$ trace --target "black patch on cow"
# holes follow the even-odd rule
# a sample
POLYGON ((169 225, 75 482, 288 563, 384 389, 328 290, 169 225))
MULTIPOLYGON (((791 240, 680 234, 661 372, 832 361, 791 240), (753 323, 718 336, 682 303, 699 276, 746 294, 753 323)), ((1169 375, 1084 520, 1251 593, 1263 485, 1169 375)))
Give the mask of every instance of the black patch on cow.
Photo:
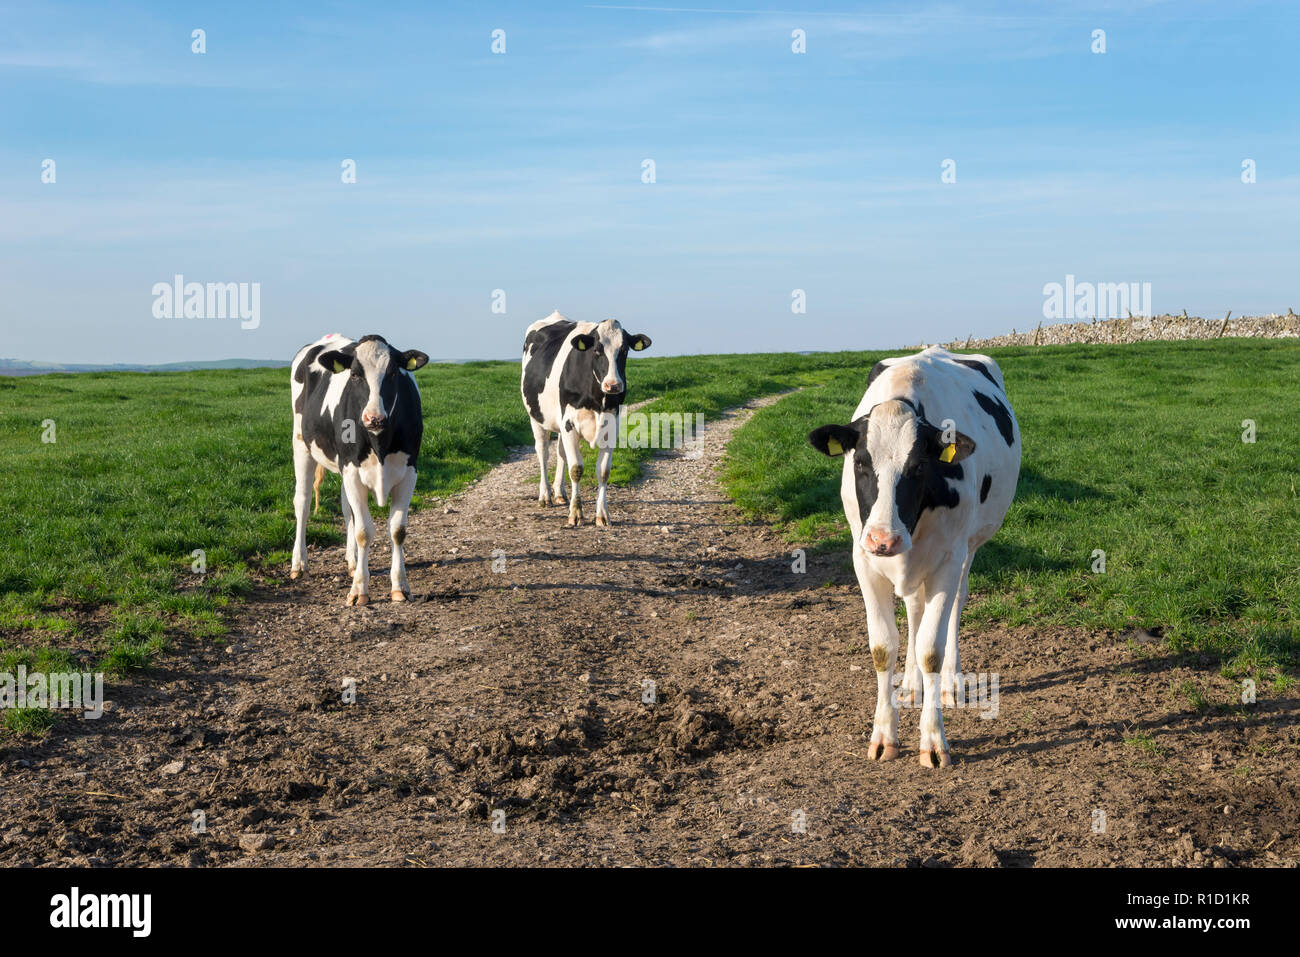
MULTIPOLYGON (((321 344, 310 348, 299 365, 293 371, 293 378, 296 382, 306 384, 308 370, 314 367, 317 358, 325 349, 325 345, 321 344)), ((299 413, 303 412, 305 400, 309 390, 303 389, 294 402, 294 412, 299 413)))
POLYGON ((978 360, 962 358, 957 357, 955 361, 982 374, 987 379, 996 387, 1000 389, 1003 387, 996 380, 987 366, 978 360))
POLYGON ((524 346, 524 354, 528 355, 530 345, 533 353, 523 370, 522 393, 531 418, 540 423, 544 421, 540 406, 540 397, 559 351, 571 332, 576 328, 576 322, 558 321, 528 333, 524 346))
POLYGON ((1014 428, 1009 409, 998 399, 975 390, 974 395, 981 408, 993 418, 1000 433, 1010 448, 1014 443, 1014 428))
POLYGON ((329 349, 327 345, 309 350, 293 372, 294 379, 304 383, 305 387, 298 403, 302 417, 302 438, 309 445, 317 445, 340 469, 347 464, 361 464, 373 452, 382 464, 387 455, 397 452, 405 453, 409 467, 416 467, 423 429, 423 420, 419 393, 412 375, 403 367, 407 353, 391 348, 389 371, 380 385, 380 393, 389 412, 386 425, 379 434, 372 433, 362 425, 361 416, 368 398, 366 382, 354 367, 337 374, 327 371, 315 360, 326 351, 341 353, 341 359, 353 354, 358 343, 372 340, 385 341, 382 337, 371 335, 339 349, 329 349), (324 410, 324 399, 334 376, 349 376, 338 404, 330 414, 324 410), (352 442, 344 442, 344 426, 350 420, 352 442))
MULTIPOLYGON (((609 370, 609 361, 605 351, 597 342, 597 346, 585 350, 571 349, 566 358, 559 380, 560 408, 571 407, 599 412, 604 411, 616 413, 626 397, 625 393, 605 393, 600 386, 609 370)), ((628 335, 623 336, 624 343, 616 355, 616 365, 618 377, 625 382, 626 359, 628 351, 628 335)))
MULTIPOLYGON (((944 463, 937 458, 942 447, 939 430, 923 421, 918 426, 918 436, 906 460, 895 490, 896 504, 900 518, 910 534, 914 532, 921 516, 927 509, 956 508, 960 503, 960 494, 948 483, 961 481, 965 474, 960 463, 944 463)), ((854 480, 861 521, 865 523, 879 495, 878 480, 867 447, 868 420, 865 416, 852 424, 860 437, 854 449, 854 480)))
POLYGON ((870 371, 867 384, 868 388, 878 377, 890 367, 883 361, 878 361, 870 371))
POLYGON ((570 419, 565 421, 564 426, 564 430, 567 432, 571 432, 575 428, 573 420, 570 419))
POLYGON ((991 475, 985 475, 982 481, 980 493, 980 502, 983 503, 987 500, 988 495, 991 488, 991 475))

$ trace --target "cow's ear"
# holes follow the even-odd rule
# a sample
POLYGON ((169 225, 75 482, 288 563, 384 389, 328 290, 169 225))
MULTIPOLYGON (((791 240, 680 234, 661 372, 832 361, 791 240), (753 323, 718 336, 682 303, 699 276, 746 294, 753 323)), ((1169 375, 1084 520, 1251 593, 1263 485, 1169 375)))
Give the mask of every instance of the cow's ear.
POLYGON ((339 350, 331 350, 320 354, 317 361, 327 372, 338 373, 346 371, 351 367, 353 356, 349 353, 339 350))
POLYGON ((594 347, 597 341, 596 336, 589 334, 579 334, 574 336, 571 340, 573 347, 579 351, 586 351, 594 347))
POLYGON ((963 460, 973 453, 976 446, 973 440, 963 433, 954 431, 947 432, 936 429, 932 440, 934 448, 940 461, 947 464, 954 464, 963 460))
POLYGON ((824 425, 812 431, 808 437, 811 445, 827 456, 836 457, 841 456, 847 451, 855 447, 859 439, 859 432, 851 425, 824 425))
POLYGON ((651 344, 651 339, 643 334, 638 334, 630 338, 630 346, 633 351, 642 351, 648 348, 651 344))
POLYGON ((405 370, 413 372, 424 366, 430 360, 426 353, 416 350, 410 350, 402 353, 402 365, 405 370))

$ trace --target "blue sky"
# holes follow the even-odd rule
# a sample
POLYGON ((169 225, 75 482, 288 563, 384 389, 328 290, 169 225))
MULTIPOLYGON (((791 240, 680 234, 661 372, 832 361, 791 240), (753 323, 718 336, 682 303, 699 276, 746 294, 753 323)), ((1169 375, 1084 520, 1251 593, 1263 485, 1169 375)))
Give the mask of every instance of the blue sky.
POLYGON ((153 362, 230 357, 285 358, 322 332, 377 333, 438 358, 515 358, 525 326, 556 308, 578 320, 614 317, 655 339, 652 354, 877 348, 1033 327, 1041 317, 1046 282, 1151 282, 1154 310, 1218 316, 1300 308, 1296 223, 1300 223, 1300 7, 1262 3, 722 3, 693 8, 564 3, 310 4, 22 3, 0 5, 0 356, 68 362, 153 362), (261 325, 244 331, 236 320, 154 318, 152 286, 181 273, 188 281, 261 283, 261 325), (357 183, 341 183, 343 160, 356 160, 357 183), (792 290, 805 290, 807 313, 791 313, 792 290), (206 30, 206 54, 191 52, 193 29, 206 30), (1241 183, 1241 163, 1253 158, 1258 182, 1241 183), (792 53, 792 30, 805 30, 807 53, 792 53), (1092 30, 1106 30, 1106 53, 1092 53, 1092 30), (56 160, 56 183, 41 183, 43 160, 56 160), (956 183, 940 182, 943 160, 956 161, 956 183), (642 160, 655 160, 656 183, 642 183, 642 160), (506 54, 490 51, 495 29, 505 30, 506 54), (495 289, 505 290, 505 314, 491 312, 495 289))

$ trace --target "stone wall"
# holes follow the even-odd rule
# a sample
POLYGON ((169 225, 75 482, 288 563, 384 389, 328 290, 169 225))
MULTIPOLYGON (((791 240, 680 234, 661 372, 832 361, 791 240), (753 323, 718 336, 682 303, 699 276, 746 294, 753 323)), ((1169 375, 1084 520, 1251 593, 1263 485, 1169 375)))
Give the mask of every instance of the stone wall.
POLYGON ((1300 337, 1300 317, 1288 310, 1287 315, 1275 315, 1218 319, 1164 315, 1147 318, 1134 318, 1041 325, 1036 328, 988 338, 958 339, 940 344, 950 349, 982 349, 1009 346, 1023 346, 1083 343, 1126 343, 1161 340, 1212 339, 1222 337, 1285 338, 1300 337))

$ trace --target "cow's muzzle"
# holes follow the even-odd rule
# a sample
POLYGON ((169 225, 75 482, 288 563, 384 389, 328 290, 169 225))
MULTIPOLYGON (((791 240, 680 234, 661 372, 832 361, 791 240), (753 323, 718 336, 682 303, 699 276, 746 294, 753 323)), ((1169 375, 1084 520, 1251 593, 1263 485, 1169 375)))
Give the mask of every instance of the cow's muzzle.
POLYGON ((870 554, 884 557, 896 555, 903 551, 903 536, 887 530, 868 529, 862 537, 862 549, 870 554))
POLYGON ((381 432, 385 427, 387 423, 387 417, 382 414, 363 413, 362 418, 362 425, 369 431, 373 433, 381 432))

